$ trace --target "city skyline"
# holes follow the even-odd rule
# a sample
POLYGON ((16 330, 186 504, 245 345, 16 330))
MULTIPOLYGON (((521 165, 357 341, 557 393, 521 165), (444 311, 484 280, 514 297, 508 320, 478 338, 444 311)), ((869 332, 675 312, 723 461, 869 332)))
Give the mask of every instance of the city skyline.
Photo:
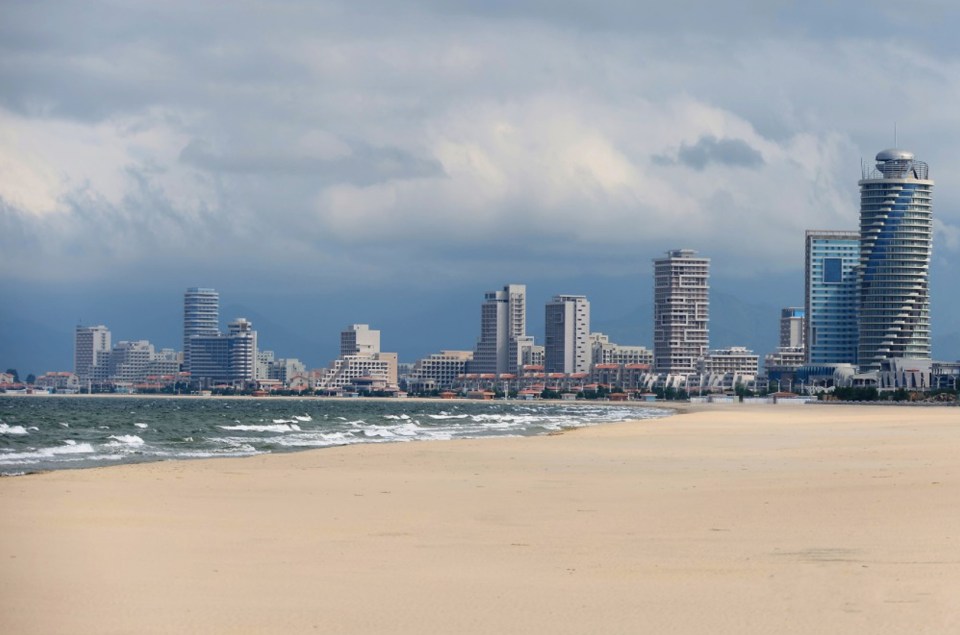
MULTIPOLYGON (((593 3, 588 9, 573 3, 411 4, 285 3, 281 11, 240 4, 226 12, 214 5, 88 3, 83 9, 43 1, 0 5, 0 47, 9 63, 0 68, 0 332, 0 360, 19 366, 66 367, 60 354, 76 323, 112 322, 120 338, 145 337, 174 348, 165 299, 199 283, 219 289, 257 324, 273 323, 278 350, 300 340, 318 352, 328 346, 313 334, 389 315, 384 332, 405 332, 401 353, 415 357, 434 335, 453 345, 466 337, 464 308, 441 333, 430 332, 429 316, 500 280, 523 280, 534 294, 589 294, 595 314, 623 323, 648 310, 648 260, 670 247, 691 247, 711 257, 714 290, 733 299, 717 303, 714 327, 734 329, 749 307, 782 307, 802 302, 802 231, 858 228, 858 165, 892 144, 896 122, 900 142, 932 165, 938 178, 930 285, 934 356, 960 357, 960 299, 945 291, 960 255, 960 160, 960 134, 948 105, 960 90, 960 56, 952 40, 960 9, 944 1, 847 3, 593 3)), ((648 331, 624 328, 624 340, 645 341, 648 331)))

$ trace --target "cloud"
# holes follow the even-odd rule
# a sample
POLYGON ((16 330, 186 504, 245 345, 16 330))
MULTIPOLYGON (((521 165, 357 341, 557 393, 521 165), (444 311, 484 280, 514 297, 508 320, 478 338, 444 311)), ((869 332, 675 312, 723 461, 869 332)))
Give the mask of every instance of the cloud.
MULTIPOLYGON (((129 269, 174 261, 186 268, 248 267, 255 256, 336 284, 347 278, 400 279, 405 258, 451 279, 495 270, 572 269, 599 274, 634 266, 645 269, 651 255, 682 244, 710 251, 718 270, 799 269, 804 228, 856 227, 858 161, 885 146, 890 112, 910 114, 899 120, 902 140, 930 165, 933 178, 960 172, 953 150, 960 138, 946 104, 960 100, 960 62, 946 35, 924 36, 882 1, 876 11, 758 2, 691 13, 686 5, 549 2, 440 3, 424 0, 404 6, 290 2, 263 8, 198 3, 80 8, 39 3, 5 4, 0 10, 0 192, 4 230, 0 266, 23 278, 112 275, 117 261, 129 269), (851 28, 820 29, 827 16, 851 28)), ((960 224, 960 193, 945 180, 937 185, 936 212, 948 228, 960 224)), ((927 10, 950 18, 950 5, 930 2, 927 10)), ((955 242, 941 229, 946 250, 955 242)))
POLYGON ((676 158, 663 154, 652 156, 653 161, 661 165, 683 164, 698 170, 702 170, 712 163, 732 166, 754 168, 764 164, 762 154, 740 139, 718 139, 709 135, 701 137, 694 145, 682 144, 676 152, 676 158))

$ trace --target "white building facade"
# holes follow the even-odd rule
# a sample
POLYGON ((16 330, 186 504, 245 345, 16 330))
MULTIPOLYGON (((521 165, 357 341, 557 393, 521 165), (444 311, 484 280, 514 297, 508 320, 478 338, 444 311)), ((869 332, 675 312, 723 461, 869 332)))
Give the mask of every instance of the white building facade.
POLYGON ((106 364, 111 348, 111 333, 107 327, 103 325, 96 326, 77 326, 75 331, 74 354, 74 373, 81 382, 96 381, 99 375, 106 375, 106 364))
POLYGON ((207 288, 194 287, 187 289, 184 296, 183 331, 183 340, 184 368, 189 370, 191 363, 191 337, 196 336, 213 336, 219 334, 219 293, 213 289, 207 288))
POLYGON ((667 252, 666 257, 654 260, 654 368, 656 372, 674 375, 690 374, 696 371, 696 363, 707 351, 709 344, 709 275, 710 259, 697 256, 697 252, 689 249, 680 249, 667 252))
POLYGON ((591 363, 590 334, 590 305, 586 297, 581 295, 557 295, 545 306, 545 336, 544 343, 545 357, 544 361, 545 371, 549 373, 582 373, 589 372, 591 363))
POLYGON ((516 373, 522 362, 521 340, 526 337, 526 285, 508 284, 501 290, 486 293, 481 309, 481 333, 477 343, 473 360, 470 365, 470 373, 516 373))

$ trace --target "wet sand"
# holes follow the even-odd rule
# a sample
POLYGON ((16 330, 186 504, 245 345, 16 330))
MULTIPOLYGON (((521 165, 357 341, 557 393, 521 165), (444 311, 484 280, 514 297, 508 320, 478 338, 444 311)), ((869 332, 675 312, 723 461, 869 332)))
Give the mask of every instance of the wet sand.
POLYGON ((616 424, 542 437, 366 445, 239 459, 169 462, 0 478, 0 632, 25 633, 948 633, 960 631, 960 409, 867 406, 713 405, 660 420, 616 424))

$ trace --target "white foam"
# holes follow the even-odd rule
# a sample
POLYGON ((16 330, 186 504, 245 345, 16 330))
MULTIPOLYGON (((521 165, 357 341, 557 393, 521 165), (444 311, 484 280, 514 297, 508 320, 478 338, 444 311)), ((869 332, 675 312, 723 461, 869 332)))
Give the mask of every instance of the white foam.
POLYGON ((392 438, 396 436, 393 432, 387 429, 383 428, 368 428, 363 430, 363 434, 367 437, 371 437, 392 438))
POLYGON ((422 431, 420 427, 415 423, 408 423, 399 426, 393 429, 394 434, 405 436, 416 436, 422 431))
POLYGON ((470 416, 466 414, 452 415, 446 413, 436 414, 436 415, 432 414, 428 415, 431 419, 438 420, 460 419, 464 419, 470 416))
POLYGON ((282 419, 274 419, 271 421, 275 424, 278 424, 295 423, 296 419, 284 419, 280 418, 282 419))
POLYGON ((70 428, 69 423, 64 422, 60 422, 59 425, 65 428, 70 428))
POLYGON ((17 425, 11 426, 5 423, 0 423, 0 434, 19 435, 27 435, 28 433, 26 429, 22 426, 17 425))
POLYGON ((88 443, 78 443, 72 440, 67 440, 63 446, 59 446, 44 448, 40 448, 33 451, 0 455, 0 463, 17 462, 23 461, 32 462, 63 455, 82 454, 94 453, 94 448, 88 443))
POLYGON ((141 446, 144 444, 144 440, 140 437, 136 435, 112 435, 108 438, 116 440, 106 445, 115 447, 119 445, 137 446, 141 446))
POLYGON ((145 429, 149 427, 148 424, 144 423, 134 423, 134 426, 141 429, 145 429))
POLYGON ((288 423, 273 425, 246 425, 224 426, 217 426, 221 429, 231 431, 275 432, 286 432, 301 431, 300 427, 294 423, 288 423))
POLYGON ((309 422, 313 420, 311 416, 307 415, 306 415, 301 416, 297 415, 293 417, 293 418, 298 421, 303 422, 309 422))

